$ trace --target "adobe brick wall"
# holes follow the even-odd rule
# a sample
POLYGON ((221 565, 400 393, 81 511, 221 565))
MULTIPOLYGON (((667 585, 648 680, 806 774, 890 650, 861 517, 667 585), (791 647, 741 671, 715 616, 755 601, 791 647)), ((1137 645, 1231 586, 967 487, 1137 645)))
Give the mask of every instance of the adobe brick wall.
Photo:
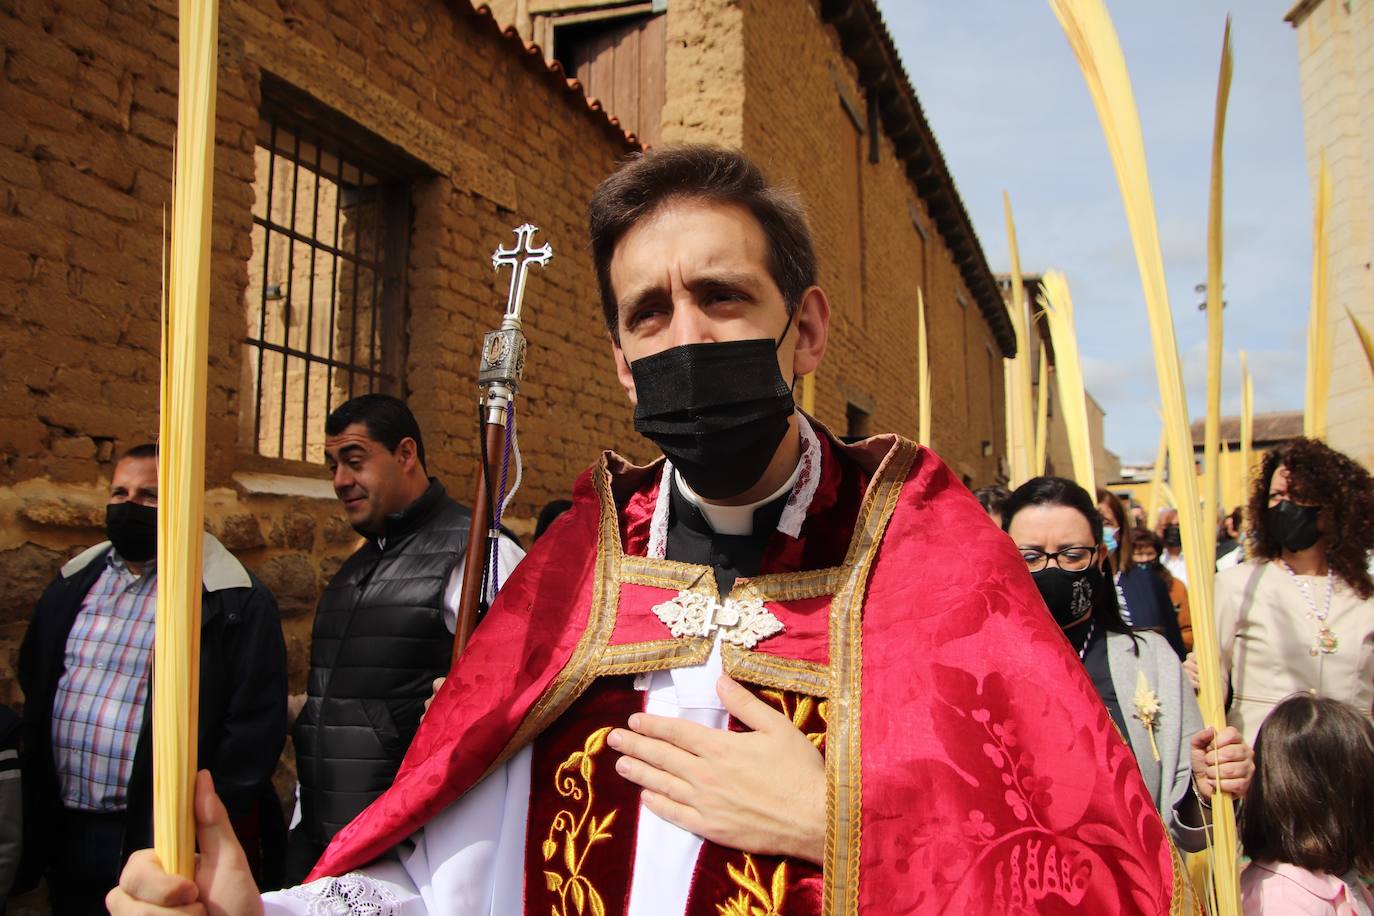
MULTIPOLYGON (((869 162, 869 136, 857 126, 841 102, 839 83, 865 122, 865 97, 833 29, 822 23, 813 0, 743 0, 743 150, 766 167, 772 178, 793 184, 806 200, 818 251, 821 283, 830 297, 833 313, 829 352, 817 375, 816 404, 819 417, 843 433, 847 402, 871 412, 873 431, 895 431, 914 438, 917 431, 917 288, 923 289, 926 303, 932 380, 932 439, 935 449, 951 466, 980 485, 992 481, 1004 448, 1002 356, 938 231, 885 133, 879 130, 879 162, 869 162), (915 208, 928 234, 924 241, 913 224, 908 207, 915 208), (991 442, 991 455, 982 455, 983 441, 991 442)), ((670 6, 670 20, 682 10, 712 5, 712 0, 670 6)), ((679 50, 670 44, 668 72, 672 75, 679 50)))
MULTIPOLYGON (((207 460, 207 524, 272 587, 282 605, 295 689, 302 687, 311 613, 320 588, 355 543, 332 498, 307 495, 322 469, 254 458, 240 442, 241 366, 253 199, 253 153, 264 72, 291 84, 422 162, 431 172, 414 183, 405 379, 427 440, 432 470, 465 502, 472 487, 475 364, 481 332, 498 322, 506 282, 489 268, 490 251, 526 218, 540 225, 557 254, 547 270, 530 278, 526 316, 531 353, 520 418, 528 473, 513 513, 523 529, 544 501, 562 495, 602 447, 617 446, 644 458, 611 367, 582 222, 589 192, 628 149, 623 137, 485 19, 457 3, 227 0, 222 4, 214 218, 207 460), (297 475, 296 495, 274 495, 246 482, 246 471, 297 475)), ((12 664, 35 598, 67 555, 97 540, 113 457, 156 432, 162 207, 168 206, 176 83, 175 7, 171 0, 24 0, 0 7, 4 75, 0 90, 0 170, 6 177, 0 239, 0 582, 0 702, 19 702, 12 664)))

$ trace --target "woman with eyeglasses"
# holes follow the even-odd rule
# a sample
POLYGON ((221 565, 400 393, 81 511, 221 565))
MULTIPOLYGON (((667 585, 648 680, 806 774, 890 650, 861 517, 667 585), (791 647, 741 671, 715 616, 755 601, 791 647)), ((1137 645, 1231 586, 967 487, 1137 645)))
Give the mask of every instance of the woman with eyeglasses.
POLYGON ((1037 477, 1018 488, 1003 506, 1004 528, 1017 545, 1049 611, 1080 658, 1116 726, 1134 754, 1151 795, 1178 848, 1197 852, 1205 846, 1205 825, 1219 774, 1221 788, 1236 798, 1244 795, 1254 771, 1252 751, 1233 727, 1218 734, 1203 725, 1196 700, 1172 647, 1158 632, 1132 630, 1123 621, 1102 535, 1102 518, 1091 495, 1072 481, 1054 477, 1037 477))
POLYGON ((1374 479, 1360 464, 1320 442, 1300 437, 1267 452, 1252 487, 1248 512, 1249 561, 1216 574, 1216 618, 1223 666, 1228 670, 1234 697, 1228 718, 1251 742, 1265 717, 1285 697, 1296 692, 1342 700, 1370 716, 1374 705, 1374 582, 1370 574, 1370 553, 1374 546, 1374 479))

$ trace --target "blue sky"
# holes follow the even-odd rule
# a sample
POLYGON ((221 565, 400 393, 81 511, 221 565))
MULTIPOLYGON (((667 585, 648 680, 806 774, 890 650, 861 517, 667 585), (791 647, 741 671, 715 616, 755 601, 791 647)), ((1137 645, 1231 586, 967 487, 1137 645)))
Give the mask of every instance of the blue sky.
MULTIPOLYGON (((1086 84, 1047 2, 880 0, 880 6, 994 270, 1008 268, 1001 191, 1011 194, 1023 270, 1060 268, 1070 279, 1088 388, 1106 410, 1106 443, 1127 462, 1152 463, 1158 435, 1158 391, 1141 288, 1115 178, 1086 84)), ((1311 203, 1304 149, 1295 33, 1282 19, 1292 0, 1246 0, 1234 4, 1232 38, 1235 63, 1225 150, 1225 234, 1226 324, 1223 414, 1239 413, 1238 349, 1247 350, 1255 386, 1256 412, 1302 408, 1305 328, 1310 291, 1311 203)), ((1213 0, 1110 1, 1140 108, 1170 292, 1192 414, 1202 415, 1205 380, 1205 318, 1193 287, 1205 280, 1207 196, 1215 87, 1226 6, 1213 0)))

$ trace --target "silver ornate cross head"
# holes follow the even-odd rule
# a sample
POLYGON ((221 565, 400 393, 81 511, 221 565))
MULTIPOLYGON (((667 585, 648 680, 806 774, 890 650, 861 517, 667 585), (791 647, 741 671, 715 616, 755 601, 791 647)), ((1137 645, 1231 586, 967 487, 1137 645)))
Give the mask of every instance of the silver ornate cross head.
POLYGON ((513 268, 505 313, 506 319, 519 323, 529 264, 547 265, 553 254, 551 246, 547 243, 538 248, 533 247, 532 238, 540 230, 532 224, 526 223, 513 230, 517 237, 515 245, 511 249, 499 245, 492 257, 493 270, 507 265, 513 268))

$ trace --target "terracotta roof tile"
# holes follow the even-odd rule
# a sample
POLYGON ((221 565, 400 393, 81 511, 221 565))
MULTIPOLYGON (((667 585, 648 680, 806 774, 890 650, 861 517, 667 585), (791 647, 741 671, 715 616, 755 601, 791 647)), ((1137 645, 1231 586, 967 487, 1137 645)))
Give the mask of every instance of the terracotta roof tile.
POLYGON ((632 150, 642 149, 640 141, 633 133, 623 129, 619 120, 607 112, 599 101, 586 95, 580 82, 566 76, 561 65, 556 61, 547 61, 540 45, 524 40, 514 27, 502 27, 497 21, 490 7, 485 4, 474 4, 467 0, 452 0, 454 7, 472 15, 488 30, 501 38, 511 52, 520 58, 527 67, 543 75, 551 86, 582 103, 592 121, 606 130, 632 150))

